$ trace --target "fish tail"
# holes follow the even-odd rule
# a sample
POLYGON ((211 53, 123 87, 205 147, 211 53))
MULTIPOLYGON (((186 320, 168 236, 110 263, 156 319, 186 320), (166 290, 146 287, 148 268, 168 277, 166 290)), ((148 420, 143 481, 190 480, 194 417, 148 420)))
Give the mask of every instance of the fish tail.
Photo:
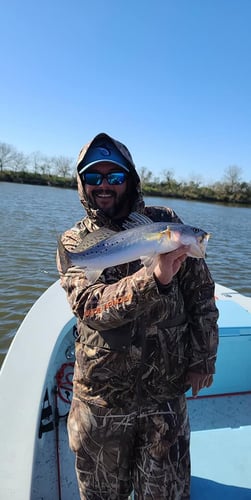
POLYGON ((62 236, 57 236, 57 240, 58 244, 57 253, 58 258, 62 272, 64 275, 66 273, 69 267, 71 267, 72 264, 67 251, 62 242, 61 237, 62 236))

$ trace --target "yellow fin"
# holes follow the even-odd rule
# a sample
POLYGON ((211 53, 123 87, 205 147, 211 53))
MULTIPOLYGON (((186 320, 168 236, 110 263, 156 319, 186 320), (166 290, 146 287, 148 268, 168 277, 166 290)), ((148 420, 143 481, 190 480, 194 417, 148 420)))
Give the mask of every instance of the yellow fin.
POLYGON ((171 236, 172 232, 170 228, 171 227, 166 226, 168 227, 164 230, 160 232, 161 236, 165 235, 168 239, 171 239, 171 236))
POLYGON ((155 233, 151 233, 147 234, 144 236, 146 240, 152 241, 155 240, 157 241, 163 237, 163 232, 153 232, 155 233))

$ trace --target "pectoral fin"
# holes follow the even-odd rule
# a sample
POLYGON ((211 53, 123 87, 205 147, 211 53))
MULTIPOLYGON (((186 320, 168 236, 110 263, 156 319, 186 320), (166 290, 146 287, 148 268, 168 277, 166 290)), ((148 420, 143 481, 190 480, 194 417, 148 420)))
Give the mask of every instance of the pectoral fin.
POLYGON ((84 272, 88 281, 92 284, 97 281, 97 280, 102 273, 103 271, 103 269, 92 269, 84 268, 84 272))
POLYGON ((141 256, 140 258, 143 265, 147 268, 151 267, 153 264, 154 263, 155 265, 157 257, 156 254, 152 254, 152 255, 145 256, 141 256))

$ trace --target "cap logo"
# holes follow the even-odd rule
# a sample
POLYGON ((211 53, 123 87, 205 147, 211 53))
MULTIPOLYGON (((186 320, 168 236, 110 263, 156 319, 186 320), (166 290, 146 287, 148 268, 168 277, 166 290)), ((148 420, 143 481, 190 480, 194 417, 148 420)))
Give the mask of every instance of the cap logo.
POLYGON ((111 151, 108 148, 104 147, 98 147, 97 149, 102 156, 106 157, 111 155, 111 151))
POLYGON ((100 162, 106 162, 115 164, 128 172, 129 172, 130 168, 127 159, 123 155, 118 148, 116 148, 113 144, 102 142, 95 145, 91 144, 89 150, 88 148, 86 152, 83 157, 82 164, 79 170, 79 174, 82 174, 87 168, 100 162))

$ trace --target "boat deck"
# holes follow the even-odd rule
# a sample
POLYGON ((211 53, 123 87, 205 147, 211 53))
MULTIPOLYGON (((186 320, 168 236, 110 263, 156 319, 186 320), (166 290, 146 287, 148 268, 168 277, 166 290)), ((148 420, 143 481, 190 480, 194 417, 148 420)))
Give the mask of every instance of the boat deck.
POLYGON ((205 397, 188 400, 191 428, 192 432, 191 439, 192 481, 191 500, 237 500, 246 500, 251 499, 251 411, 251 392, 245 394, 205 397), (203 490, 203 498, 201 495, 203 490))
POLYGON ((216 288, 216 303, 220 310, 219 326, 220 330, 220 340, 213 386, 200 392, 201 396, 195 399, 188 397, 188 401, 191 429, 191 447, 192 477, 191 500, 251 500, 251 372, 250 368, 251 350, 251 300, 235 291, 218 284, 216 288))

